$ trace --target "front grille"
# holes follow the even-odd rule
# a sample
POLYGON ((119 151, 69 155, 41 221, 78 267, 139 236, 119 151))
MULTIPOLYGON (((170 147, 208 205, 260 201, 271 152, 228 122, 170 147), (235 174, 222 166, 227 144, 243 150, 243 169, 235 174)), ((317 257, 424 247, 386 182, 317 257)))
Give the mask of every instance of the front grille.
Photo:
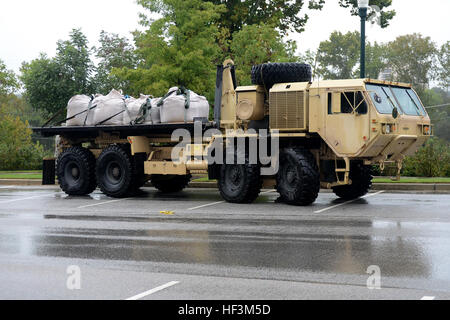
POLYGON ((269 106, 270 126, 271 129, 303 130, 306 128, 305 119, 304 91, 290 91, 288 92, 271 92, 269 98, 270 108, 269 106))

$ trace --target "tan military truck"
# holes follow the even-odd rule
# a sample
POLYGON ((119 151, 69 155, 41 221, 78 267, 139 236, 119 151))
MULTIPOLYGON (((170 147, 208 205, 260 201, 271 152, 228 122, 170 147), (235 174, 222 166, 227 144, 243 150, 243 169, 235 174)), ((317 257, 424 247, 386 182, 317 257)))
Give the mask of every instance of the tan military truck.
POLYGON ((314 202, 321 188, 332 189, 337 196, 346 199, 354 199, 367 193, 371 187, 371 166, 377 164, 383 168, 386 162, 396 162, 399 174, 404 157, 413 154, 432 134, 432 127, 425 109, 414 90, 407 84, 368 79, 334 80, 311 82, 311 69, 308 65, 293 63, 271 63, 255 66, 252 70, 252 86, 236 87, 234 63, 229 59, 217 68, 217 78, 213 120, 197 119, 190 123, 166 123, 149 125, 107 126, 102 125, 74 127, 56 126, 33 128, 44 136, 60 135, 60 154, 56 162, 56 172, 61 189, 71 195, 82 195, 90 193, 98 186, 104 194, 114 197, 128 196, 150 181, 160 192, 178 192, 187 186, 193 174, 208 174, 210 179, 217 179, 219 191, 226 201, 238 203, 251 203, 257 198, 262 188, 276 188, 282 202, 295 205, 308 205, 314 202), (182 138, 183 132, 195 135, 182 138))

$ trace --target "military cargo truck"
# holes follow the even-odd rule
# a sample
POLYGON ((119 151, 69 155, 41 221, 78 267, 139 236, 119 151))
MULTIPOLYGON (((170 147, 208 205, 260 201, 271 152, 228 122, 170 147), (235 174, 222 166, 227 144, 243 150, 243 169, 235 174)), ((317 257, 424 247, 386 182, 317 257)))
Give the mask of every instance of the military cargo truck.
POLYGON ((383 170, 385 163, 395 163, 399 174, 404 157, 413 154, 433 134, 429 116, 413 88, 408 84, 370 79, 311 81, 311 68, 307 65, 295 63, 271 63, 255 66, 252 70, 252 85, 237 87, 233 60, 228 60, 217 68, 217 78, 213 120, 197 119, 193 122, 121 126, 82 126, 78 127, 56 126, 33 128, 43 136, 60 135, 58 146, 60 153, 56 161, 56 174, 62 190, 71 195, 86 195, 99 187, 104 194, 113 197, 129 196, 149 181, 161 192, 178 192, 187 186, 193 174, 208 174, 209 179, 216 179, 221 196, 228 202, 249 203, 256 199, 262 188, 275 188, 280 195, 280 201, 294 205, 308 205, 314 202, 321 188, 332 189, 337 196, 344 199, 353 199, 363 196, 370 190, 372 181, 371 167, 379 164, 383 170), (195 136, 181 139, 179 129, 195 136))

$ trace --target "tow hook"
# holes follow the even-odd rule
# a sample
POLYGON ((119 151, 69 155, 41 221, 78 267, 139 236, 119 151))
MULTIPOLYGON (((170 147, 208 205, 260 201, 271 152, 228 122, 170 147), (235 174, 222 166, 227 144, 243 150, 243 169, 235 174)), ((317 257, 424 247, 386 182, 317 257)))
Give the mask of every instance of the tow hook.
POLYGON ((379 163, 380 171, 383 172, 385 168, 385 164, 384 160, 380 160, 379 163))
POLYGON ((397 169, 397 173, 395 178, 391 178, 392 181, 400 181, 400 175, 403 164, 403 159, 398 159, 400 160, 396 160, 397 169))

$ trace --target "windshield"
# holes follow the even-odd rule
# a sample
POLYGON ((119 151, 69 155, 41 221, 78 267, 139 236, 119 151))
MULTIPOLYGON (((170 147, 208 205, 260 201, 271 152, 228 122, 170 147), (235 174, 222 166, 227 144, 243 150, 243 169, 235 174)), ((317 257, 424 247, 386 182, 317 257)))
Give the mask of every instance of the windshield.
POLYGON ((391 114, 394 108, 394 106, 398 108, 398 107, 390 89, 386 86, 382 86, 378 85, 368 84, 366 87, 373 102, 378 111, 383 114, 391 114))
POLYGON ((368 84, 366 87, 373 102, 378 111, 383 114, 391 114, 394 106, 398 108, 399 113, 403 114, 416 116, 421 115, 427 115, 419 99, 413 90, 409 88, 396 87, 383 85, 368 84))
POLYGON ((411 89, 408 89, 406 90, 408 94, 412 99, 418 107, 420 111, 420 114, 425 116, 426 114, 426 112, 423 105, 420 100, 416 93, 411 89))

